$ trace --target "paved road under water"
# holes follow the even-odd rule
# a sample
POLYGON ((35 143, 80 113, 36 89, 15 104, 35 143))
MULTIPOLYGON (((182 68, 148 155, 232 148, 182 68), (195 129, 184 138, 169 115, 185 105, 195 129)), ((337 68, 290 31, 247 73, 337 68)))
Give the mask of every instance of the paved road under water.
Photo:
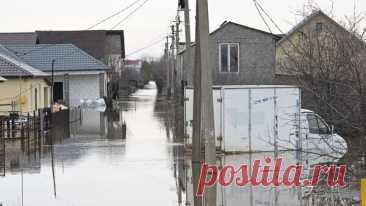
POLYGON ((167 131, 165 119, 169 110, 166 102, 157 99, 155 89, 143 89, 121 102, 123 110, 107 117, 103 114, 93 109, 83 110, 83 118, 81 126, 74 126, 71 137, 58 142, 54 147, 56 199, 54 193, 51 159, 48 146, 43 146, 43 151, 41 157, 37 154, 28 156, 23 154, 16 143, 7 143, 8 165, 6 176, 0 179, 0 202, 5 206, 22 205, 22 177, 23 179, 23 197, 24 205, 28 206, 51 205, 67 206, 136 205, 177 205, 178 200, 176 179, 174 177, 174 148, 183 145, 174 143, 170 136, 171 132, 167 131), (122 141, 122 130, 119 129, 124 120, 127 125, 127 139, 122 141))
MULTIPOLYGON (((82 121, 71 123, 71 136, 67 138, 55 139, 55 146, 44 145, 39 149, 22 150, 21 142, 6 142, 6 172, 4 177, 0 177, 0 202, 5 206, 18 206, 22 205, 29 206, 118 206, 122 205, 133 206, 158 205, 164 206, 193 205, 192 169, 190 155, 183 153, 183 145, 173 137, 173 120, 172 103, 161 97, 157 97, 157 92, 150 83, 146 89, 139 90, 131 96, 124 99, 120 102, 120 108, 112 112, 101 112, 96 109, 82 109, 82 121), (126 140, 122 139, 122 125, 125 121, 127 127, 126 140), (54 168, 52 167, 52 151, 53 151, 54 168)), ((355 179, 356 186, 350 185, 342 190, 305 190, 293 188, 249 187, 239 188, 232 186, 225 188, 218 188, 218 206, 261 205, 273 206, 342 205, 359 205, 359 188, 355 179)), ((263 159, 274 154, 259 153, 227 156, 219 156, 218 165, 232 164, 230 165, 250 164, 255 159, 263 159)), ((299 155, 294 152, 285 152, 280 154, 285 159, 290 161, 299 155)))

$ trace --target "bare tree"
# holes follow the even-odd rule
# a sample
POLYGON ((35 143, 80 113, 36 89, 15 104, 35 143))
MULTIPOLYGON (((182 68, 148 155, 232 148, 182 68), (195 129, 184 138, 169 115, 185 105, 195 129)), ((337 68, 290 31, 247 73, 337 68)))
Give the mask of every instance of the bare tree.
MULTIPOLYGON (((303 102, 306 107, 313 110, 322 116, 329 122, 335 125, 339 133, 346 137, 349 143, 351 141, 364 139, 366 135, 366 48, 364 39, 365 32, 360 30, 360 26, 364 19, 365 15, 353 13, 352 17, 347 17, 339 24, 330 18, 326 17, 326 23, 322 24, 317 24, 312 27, 300 29, 296 34, 296 38, 291 38, 286 46, 281 46, 283 56, 277 63, 277 67, 281 74, 285 74, 296 81, 303 90, 303 102)), ((308 18, 309 13, 315 14, 321 12, 315 4, 305 7, 301 14, 304 18, 308 18)), ((328 16, 334 17, 334 15, 330 14, 328 16)))

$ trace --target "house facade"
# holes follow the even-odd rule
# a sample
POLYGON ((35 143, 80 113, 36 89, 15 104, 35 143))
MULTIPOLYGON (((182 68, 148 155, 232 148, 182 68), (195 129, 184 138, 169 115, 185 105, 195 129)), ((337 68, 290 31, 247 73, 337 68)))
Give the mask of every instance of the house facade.
POLYGON ((50 105, 50 85, 47 79, 49 75, 29 65, 11 53, 12 52, 0 44, 0 75, 7 80, 0 81, 0 115, 8 115, 10 111, 20 112, 21 114, 25 115, 39 109, 49 107, 50 105))
POLYGON ((309 52, 313 51, 316 47, 318 43, 316 41, 324 42, 328 39, 332 39, 334 37, 328 36, 331 32, 333 36, 334 35, 349 35, 348 31, 343 27, 323 12, 320 10, 314 12, 305 18, 298 24, 293 28, 277 43, 276 50, 276 65, 275 72, 276 76, 279 80, 278 83, 280 83, 288 76, 294 76, 297 72, 293 70, 287 69, 291 67, 291 62, 290 58, 295 57, 298 55, 304 55, 304 52, 309 52))
POLYGON ((319 107, 319 103, 315 100, 313 92, 309 89, 312 85, 309 85, 304 88, 304 82, 302 85, 298 78, 306 74, 313 77, 320 72, 326 72, 325 78, 331 77, 332 73, 337 74, 342 74, 336 70, 340 65, 331 65, 334 63, 333 58, 337 58, 335 54, 343 49, 337 47, 343 44, 338 42, 347 41, 355 41, 351 44, 358 45, 356 44, 363 45, 362 41, 352 34, 348 32, 345 28, 320 10, 318 10, 307 16, 292 29, 277 43, 276 54, 275 83, 278 84, 285 84, 298 85, 302 87, 302 104, 304 108, 314 110, 319 107), (320 58, 325 62, 319 62, 320 58))
MULTIPOLYGON (((276 44, 280 37, 260 30, 248 27, 232 22, 224 22, 220 27, 209 35, 210 39, 209 47, 210 67, 213 68, 213 85, 269 85, 274 83, 274 75, 276 44)), ((194 63, 193 61, 195 53, 195 48, 194 44, 191 48, 191 62, 187 61, 187 54, 186 49, 178 53, 178 60, 180 69, 178 71, 182 69, 187 72, 187 82, 188 86, 193 86, 193 73, 194 63)))
POLYGON ((77 106, 84 100, 95 100, 106 96, 107 74, 109 67, 77 47, 71 44, 40 44, 36 45, 5 45, 12 53, 28 64, 51 76, 53 66, 54 79, 53 98, 55 102, 59 102, 71 106, 77 106))

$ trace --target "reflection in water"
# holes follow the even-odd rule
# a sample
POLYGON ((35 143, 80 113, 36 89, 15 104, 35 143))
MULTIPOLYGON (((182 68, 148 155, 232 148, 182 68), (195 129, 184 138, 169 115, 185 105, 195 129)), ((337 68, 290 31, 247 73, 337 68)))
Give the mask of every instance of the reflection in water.
MULTIPOLYGON (((57 196, 54 198, 51 146, 44 140, 40 147, 32 142, 10 141, 4 143, 0 141, 0 202, 5 206, 21 205, 22 199, 27 206, 49 205, 64 206, 137 205, 193 205, 194 194, 192 181, 193 179, 192 166, 190 154, 185 152, 182 144, 176 138, 174 122, 174 108, 171 101, 161 97, 156 97, 156 89, 141 89, 131 96, 123 99, 118 103, 118 109, 112 111, 102 112, 98 109, 88 108, 82 109, 82 118, 78 121, 73 121, 70 126, 70 137, 54 138, 53 156, 57 196), (124 133, 123 123, 127 124, 126 139, 123 139, 124 133), (5 165, 5 176, 1 178, 2 172, 5 165), (6 146, 4 151, 1 146, 6 146), (5 151, 5 156, 1 155, 5 151)), ((236 186, 222 187, 217 187, 217 201, 219 206, 251 205, 282 206, 359 205, 359 176, 360 165, 354 164, 352 172, 347 178, 348 187, 340 189, 332 189, 321 185, 315 188, 255 187, 248 186, 240 188, 236 186)), ((217 164, 222 166, 229 164, 236 166, 243 164, 249 164, 256 159, 263 159, 267 156, 274 157, 274 153, 259 153, 255 154, 229 155, 218 156, 217 164)), ((299 154, 295 152, 284 152, 277 154, 285 159, 287 165, 297 162, 302 158, 302 162, 308 166, 325 161, 325 157, 318 157, 313 154, 299 154)), ((195 177, 199 176, 199 171, 195 171, 195 177)), ((340 161, 330 159, 331 163, 340 161)))
POLYGON ((50 145, 42 144, 41 148, 35 148, 28 153, 22 149, 21 142, 6 142, 6 173, 4 178, 0 177, 0 202, 4 206, 21 204, 23 198, 25 205, 87 206, 114 205, 177 205, 180 201, 177 196, 179 185, 175 180, 174 175, 179 173, 174 169, 178 158, 174 156, 182 153, 182 145, 171 140, 172 127, 168 120, 169 106, 162 98, 156 98, 156 89, 143 89, 138 91, 130 97, 123 99, 119 104, 119 109, 113 111, 101 112, 97 109, 87 108, 82 109, 82 119, 70 124, 70 137, 54 141, 55 178, 57 194, 56 198, 54 197, 51 150, 50 145), (127 124, 126 139, 123 139, 123 122, 127 124), (22 176, 20 171, 24 171, 23 180, 23 188, 21 182, 22 176), (25 194, 22 199, 22 190, 25 194))
MULTIPOLYGON (((326 184, 324 177, 319 186, 311 188, 309 187, 287 187, 283 186, 277 187, 270 186, 266 187, 262 186, 253 186, 249 184, 243 187, 236 186, 235 184, 225 187, 218 185, 217 192, 217 204, 221 206, 237 206, 246 205, 255 206, 259 205, 280 206, 328 206, 359 205, 360 188, 359 187, 360 179, 349 174, 346 178, 347 186, 343 188, 329 188, 326 184)), ((225 165, 230 165, 239 168, 241 164, 252 165, 255 159, 263 161, 267 157, 275 158, 275 153, 253 153, 251 154, 229 155, 222 155, 217 160, 217 165, 222 168, 225 165)), ((183 187, 186 191, 186 205, 194 205, 193 173, 191 156, 187 155, 183 164, 185 169, 179 177, 183 183, 183 187)), ((280 172, 283 173, 286 166, 299 162, 299 156, 298 152, 292 151, 282 152, 278 155, 283 158, 283 165, 280 172)), ((314 154, 304 153, 301 156, 305 162, 309 159, 317 159, 314 154)), ((309 174, 309 170, 305 170, 305 174, 309 174)), ((323 163, 318 161, 316 164, 323 163)), ((243 176, 239 175, 240 179, 243 176)))

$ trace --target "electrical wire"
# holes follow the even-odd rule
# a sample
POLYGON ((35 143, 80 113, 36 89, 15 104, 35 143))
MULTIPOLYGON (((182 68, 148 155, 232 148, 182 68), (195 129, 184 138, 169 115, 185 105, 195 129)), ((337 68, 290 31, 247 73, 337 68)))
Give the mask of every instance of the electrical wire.
POLYGON ((136 8, 125 17, 111 28, 111 30, 115 29, 117 27, 122 23, 125 21, 136 12, 148 2, 150 0, 146 0, 136 8))
POLYGON ((148 44, 148 45, 134 51, 126 55, 126 57, 127 57, 140 52, 145 50, 153 46, 154 46, 159 43, 163 41, 163 39, 164 41, 166 37, 165 36, 163 37, 158 40, 153 42, 154 43, 148 44))
POLYGON ((253 0, 254 4, 254 5, 256 8, 256 9, 262 20, 265 24, 271 34, 273 34, 273 33, 269 25, 262 14, 259 8, 258 2, 255 0, 253 0))
MULTIPOLYGON (((119 11, 108 17, 100 21, 86 29, 86 30, 90 30, 101 24, 114 17, 120 14, 129 9, 136 4, 142 0, 136 0, 126 7, 125 7, 119 11)), ((25 56, 33 52, 45 49, 46 48, 54 46, 54 44, 48 44, 50 45, 46 45, 39 48, 32 49, 21 54, 17 54, 17 56, 25 56)), ((144 4, 149 0, 145 0, 145 1, 142 5, 144 4)), ((130 13, 127 17, 133 14, 130 13)), ((141 6, 141 5, 139 6, 140 8, 141 6)))
POLYGON ((135 1, 126 7, 120 10, 112 15, 108 17, 103 19, 97 23, 93 25, 86 29, 87 30, 89 30, 101 24, 114 17, 122 13, 130 8, 140 1, 142 0, 137 0, 135 1))
POLYGON ((279 32, 283 34, 284 32, 282 30, 274 20, 266 11, 257 0, 253 0, 256 5, 267 17, 277 29, 279 32))

